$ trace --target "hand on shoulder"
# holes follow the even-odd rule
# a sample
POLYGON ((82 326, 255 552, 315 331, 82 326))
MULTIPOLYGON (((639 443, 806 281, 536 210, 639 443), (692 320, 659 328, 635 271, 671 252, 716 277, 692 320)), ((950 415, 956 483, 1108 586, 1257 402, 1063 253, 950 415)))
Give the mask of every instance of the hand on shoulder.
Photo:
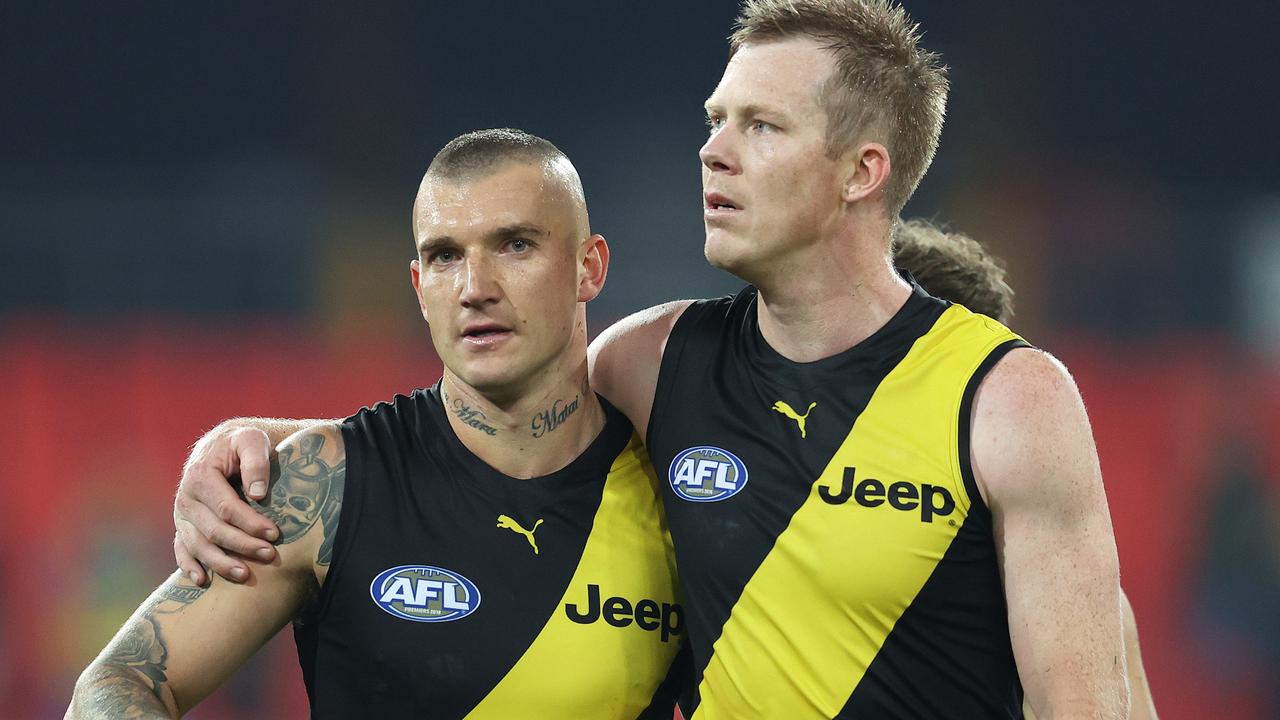
POLYGON ((179 568, 198 585, 206 585, 209 579, 206 568, 235 583, 249 579, 249 568, 240 557, 269 562, 277 555, 271 543, 279 539, 279 529, 265 516, 255 511, 236 493, 242 482, 248 486, 247 496, 260 499, 265 497, 275 444, 301 430, 327 421, 260 418, 238 418, 221 423, 203 436, 194 446, 184 468, 174 502, 175 539, 174 552, 179 568))

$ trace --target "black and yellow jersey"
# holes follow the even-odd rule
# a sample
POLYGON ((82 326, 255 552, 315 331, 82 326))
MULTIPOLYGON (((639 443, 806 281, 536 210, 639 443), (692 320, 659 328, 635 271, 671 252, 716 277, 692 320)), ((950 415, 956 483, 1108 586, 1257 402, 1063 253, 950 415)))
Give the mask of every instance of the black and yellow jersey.
POLYGON ((499 473, 467 451, 448 424, 437 385, 357 413, 342 425, 347 467, 345 491, 330 570, 313 606, 294 627, 313 718, 671 718, 676 677, 667 675, 683 639, 683 621, 673 560, 653 469, 628 421, 605 401, 606 427, 585 452, 561 471, 532 480, 517 480, 499 473))
POLYGON ((647 441, 656 470, 665 481, 664 498, 684 587, 696 682, 693 720, 768 718, 967 718, 1020 717, 1022 692, 1013 657, 989 511, 977 491, 969 461, 968 415, 979 380, 1006 351, 1026 344, 997 322, 928 295, 917 286, 900 311, 874 335, 841 354, 812 363, 791 363, 768 346, 757 327, 757 292, 749 287, 735 297, 693 303, 679 318, 666 345, 647 441))

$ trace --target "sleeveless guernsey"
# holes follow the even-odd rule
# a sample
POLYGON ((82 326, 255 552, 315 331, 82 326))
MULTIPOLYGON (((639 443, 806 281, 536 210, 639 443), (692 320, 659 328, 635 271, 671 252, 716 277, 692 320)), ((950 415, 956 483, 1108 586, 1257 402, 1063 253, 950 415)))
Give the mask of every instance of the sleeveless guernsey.
POLYGON ((687 602, 689 637, 697 679, 693 718, 1020 718, 1022 692, 1013 659, 989 512, 977 491, 970 464, 968 427, 973 396, 980 379, 1005 352, 1027 344, 997 322, 928 295, 917 285, 901 310, 871 337, 841 354, 812 363, 792 363, 768 347, 757 327, 757 292, 749 287, 734 297, 693 303, 677 320, 664 353, 648 437, 649 451, 664 485, 664 498, 687 602))
POLYGON ((294 628, 313 718, 671 718, 676 677, 663 684, 682 640, 683 624, 670 545, 652 468, 627 420, 605 401, 606 425, 597 439, 566 468, 545 477, 519 481, 499 473, 467 451, 447 422, 437 386, 359 411, 341 426, 347 462, 345 492, 330 571, 314 605, 294 628))

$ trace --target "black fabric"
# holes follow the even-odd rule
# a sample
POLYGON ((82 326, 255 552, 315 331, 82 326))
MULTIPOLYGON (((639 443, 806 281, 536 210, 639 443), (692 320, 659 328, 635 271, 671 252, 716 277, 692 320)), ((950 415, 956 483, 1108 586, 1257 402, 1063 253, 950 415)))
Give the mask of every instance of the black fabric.
POLYGON ((810 363, 792 363, 769 347, 758 330, 755 288, 746 288, 733 298, 699 301, 686 309, 673 329, 664 354, 647 440, 650 455, 664 488, 664 499, 685 593, 688 622, 687 638, 693 653, 696 686, 711 656, 712 648, 741 591, 810 492, 812 486, 883 378, 898 364, 918 338, 927 332, 948 305, 917 288, 889 322, 861 343, 837 355, 810 363), (701 445, 723 448, 740 458, 748 469, 747 491, 717 502, 691 503, 675 495, 670 484, 671 464, 684 449, 701 445), (792 420, 768 408, 781 399, 800 411, 816 401, 803 440, 792 420))
POLYGON ((945 557, 895 626, 839 717, 872 720, 888 717, 1022 718, 1023 694, 1008 633, 992 634, 991 628, 1007 628, 1007 614, 1001 577, 996 562, 991 513, 979 491, 972 470, 970 437, 973 401, 978 387, 996 363, 1012 350, 1031 346, 1019 338, 1001 344, 989 353, 967 382, 959 411, 957 452, 962 475, 971 503, 970 511, 945 557), (920 649, 939 644, 962 649, 974 660, 963 664, 945 663, 920 649), (927 693, 913 692, 918 678, 931 677, 927 693), (928 632, 936 637, 921 637, 928 632))
POLYGON ((843 719, 878 720, 885 718, 1021 718, 1023 696, 1007 628, 1007 613, 988 517, 974 511, 966 519, 941 562, 894 627, 838 717, 843 719), (955 662, 929 650, 939 647, 951 648, 965 662, 955 662))
POLYGON ((347 483, 332 563, 315 612, 295 626, 295 636, 314 718, 386 717, 462 718, 505 676, 558 607, 591 530, 611 461, 626 447, 633 430, 621 413, 604 402, 608 422, 598 438, 572 464, 553 474, 530 480, 512 480, 480 461, 464 447, 447 422, 437 386, 363 410, 345 421, 341 428, 347 456, 347 483), (450 622, 415 622, 391 616, 371 598, 371 582, 386 569, 411 563, 445 568, 472 581, 480 592, 480 607, 472 614, 450 622), (547 520, 535 535, 541 552, 535 557, 521 535, 494 529, 497 514, 507 514, 529 527, 537 517, 547 520))
POLYGON ((1014 349, 1032 347, 1022 339, 1014 339, 1003 343, 990 352, 970 378, 963 394, 959 414, 958 441, 958 456, 962 477, 967 491, 973 503, 973 512, 978 513, 987 525, 986 530, 990 532, 990 511, 983 499, 977 485, 972 468, 971 433, 973 403, 978 388, 997 362, 1014 349))

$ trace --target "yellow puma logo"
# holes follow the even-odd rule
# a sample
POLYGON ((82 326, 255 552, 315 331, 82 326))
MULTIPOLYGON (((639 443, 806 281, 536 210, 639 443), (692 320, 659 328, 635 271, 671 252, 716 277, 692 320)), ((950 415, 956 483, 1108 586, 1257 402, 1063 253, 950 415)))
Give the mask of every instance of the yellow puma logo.
POLYGON ((805 426, 807 418, 817 403, 815 402, 810 403, 807 410, 804 415, 798 414, 790 405, 783 401, 776 401, 771 409, 780 413, 797 422, 803 440, 806 436, 806 430, 805 426))
POLYGON ((534 537, 534 533, 543 522, 543 519, 538 519, 535 523, 532 529, 526 530, 514 519, 504 514, 498 516, 497 521, 497 527, 502 528, 509 529, 526 537, 536 555, 540 553, 534 537))

